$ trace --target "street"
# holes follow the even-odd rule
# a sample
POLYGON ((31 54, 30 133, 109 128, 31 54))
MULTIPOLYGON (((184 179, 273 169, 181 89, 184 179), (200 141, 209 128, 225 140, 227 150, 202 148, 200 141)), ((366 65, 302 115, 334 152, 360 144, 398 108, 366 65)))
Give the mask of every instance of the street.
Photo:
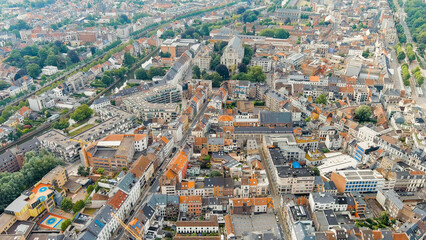
POLYGON ((268 161, 263 150, 264 149, 259 148, 259 151, 263 162, 264 168, 266 171, 272 196, 274 202, 274 206, 275 212, 279 219, 279 226, 282 239, 291 239, 290 233, 287 226, 287 220, 284 214, 284 206, 282 206, 282 199, 273 180, 271 171, 267 162, 268 161))
MULTIPOLYGON (((191 130, 204 114, 204 113, 207 108, 208 103, 207 99, 200 111, 196 116, 189 126, 187 130, 183 136, 182 140, 174 146, 178 149, 174 152, 172 157, 166 159, 161 166, 155 173, 155 179, 154 183, 150 186, 150 181, 147 181, 147 183, 142 190, 142 192, 138 202, 135 206, 133 210, 133 214, 130 215, 128 219, 129 221, 133 219, 137 212, 142 209, 142 207, 146 204, 153 194, 155 194, 159 185, 159 180, 162 174, 165 170, 172 159, 176 156, 187 139, 191 133, 191 130)), ((116 230, 114 236, 113 234, 113 239, 122 239, 123 235, 125 231, 123 231, 120 225, 116 230)), ((128 233, 125 234, 128 235, 128 233)))

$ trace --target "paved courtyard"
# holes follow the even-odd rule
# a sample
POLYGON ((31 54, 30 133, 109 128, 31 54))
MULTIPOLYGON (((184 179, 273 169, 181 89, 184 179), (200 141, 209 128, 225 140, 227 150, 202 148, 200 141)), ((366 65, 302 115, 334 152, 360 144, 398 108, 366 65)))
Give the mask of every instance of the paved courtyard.
POLYGON ((254 232, 261 232, 263 231, 272 232, 279 235, 280 233, 274 214, 260 214, 256 215, 232 215, 232 222, 234 227, 234 231, 236 236, 240 236, 254 232))

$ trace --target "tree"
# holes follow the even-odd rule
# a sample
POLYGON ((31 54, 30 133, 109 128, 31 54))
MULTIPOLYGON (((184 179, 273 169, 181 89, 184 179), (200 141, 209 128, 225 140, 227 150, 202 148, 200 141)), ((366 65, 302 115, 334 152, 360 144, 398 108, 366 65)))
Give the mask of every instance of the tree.
POLYGON ((125 66, 130 67, 134 65, 132 64, 134 64, 136 60, 135 59, 129 52, 125 52, 124 57, 124 58, 123 62, 125 66))
POLYGON ((238 71, 243 73, 247 73, 248 69, 246 64, 244 63, 240 63, 238 66, 238 71))
POLYGON ((63 162, 61 160, 45 150, 41 150, 37 152, 32 151, 27 153, 26 152, 24 164, 21 170, 13 173, 6 172, 0 173, 0 211, 2 211, 13 201, 25 190, 32 186, 39 181, 46 174, 52 169, 63 162))
POLYGON ((38 50, 38 54, 37 54, 40 59, 40 63, 43 64, 44 64, 44 62, 46 59, 49 53, 47 49, 45 48, 41 48, 38 50))
POLYGON ((273 29, 267 29, 269 28, 265 29, 264 29, 260 31, 259 35, 261 36, 270 37, 274 37, 275 33, 273 29))
POLYGON ((174 31, 169 29, 170 30, 166 30, 161 36, 162 40, 163 39, 173 38, 175 35, 174 31))
POLYGON ((50 66, 57 66, 58 64, 58 60, 57 56, 53 54, 49 54, 46 59, 45 64, 45 65, 50 66))
POLYGON ((210 68, 211 70, 215 70, 215 69, 220 63, 220 59, 221 55, 216 53, 212 53, 211 56, 210 68))
POLYGON ((10 85, 8 82, 1 80, 0 81, 0 90, 2 90, 8 88, 10 85))
POLYGON ((243 63, 246 65, 249 65, 252 57, 253 55, 253 50, 250 46, 246 45, 244 45, 244 56, 242 62, 243 63))
POLYGON ((291 22, 290 18, 286 18, 284 22, 284 25, 290 25, 291 23, 291 22))
POLYGON ((406 56, 404 51, 402 50, 401 45, 399 42, 395 47, 396 53, 397 53, 397 57, 398 61, 400 61, 404 60, 406 56))
POLYGON ((72 223, 70 219, 65 220, 64 222, 62 222, 61 226, 61 230, 64 231, 68 228, 69 224, 70 226, 71 224, 72 223))
POLYGON ((359 107, 355 110, 355 117, 358 121, 362 122, 370 120, 371 115, 372 117, 372 112, 371 107, 370 107, 366 105, 363 105, 359 107))
POLYGON ((201 71, 199 67, 200 66, 195 65, 192 70, 193 78, 200 79, 201 77, 201 71))
POLYGON ((107 86, 108 86, 114 82, 114 81, 113 77, 107 74, 104 74, 101 79, 102 83, 103 83, 107 86))
POLYGON ((82 200, 77 201, 74 205, 73 208, 72 207, 74 213, 77 213, 78 212, 85 207, 85 202, 82 200))
POLYGON ((270 29, 269 28, 261 30, 259 34, 260 36, 271 37, 275 38, 286 39, 290 36, 288 31, 285 30, 280 28, 274 29, 270 29))
POLYGON ((104 168, 98 168, 97 171, 97 173, 102 175, 104 171, 104 168))
POLYGON ((209 175, 211 177, 218 177, 223 175, 218 171, 214 170, 212 170, 209 175))
POLYGON ((370 52, 368 48, 364 51, 363 51, 362 55, 364 58, 368 58, 370 54, 370 52))
POLYGON ((72 200, 68 198, 64 198, 61 202, 61 209, 66 212, 69 212, 73 207, 73 205, 72 200))
POLYGON ((315 99, 315 103, 319 104, 323 104, 326 105, 327 103, 327 98, 326 94, 322 94, 315 99))
POLYGON ((141 68, 139 70, 138 68, 135 72, 135 75, 136 79, 144 80, 148 80, 150 79, 148 75, 148 74, 145 69, 141 68))
POLYGON ((244 23, 250 23, 256 21, 257 19, 258 12, 257 11, 253 11, 249 10, 251 11, 245 11, 243 15, 242 14, 242 19, 244 23))
POLYGON ((27 65, 26 69, 29 76, 31 76, 33 78, 37 78, 41 72, 40 66, 38 64, 32 63, 28 65, 27 65))
POLYGON ((283 29, 279 28, 280 29, 275 29, 274 37, 277 38, 281 39, 285 39, 289 38, 290 35, 289 32, 283 29))
POLYGON ((85 168, 84 166, 80 165, 78 168, 78 175, 83 176, 88 176, 90 173, 90 169, 89 167, 85 168))
POLYGON ((216 66, 215 71, 221 76, 223 80, 225 80, 229 79, 229 72, 228 68, 224 65, 222 64, 220 64, 216 66))
POLYGON ((72 50, 68 52, 68 56, 70 59, 72 63, 76 63, 80 61, 78 54, 77 55, 76 51, 72 50))
POLYGON ((317 167, 313 167, 312 169, 314 173, 315 176, 320 176, 320 172, 318 168, 317 167))
POLYGON ((166 73, 164 69, 160 67, 151 67, 148 72, 148 75, 150 78, 151 79, 156 76, 164 76, 166 73))
POLYGON ((166 58, 170 58, 171 56, 170 52, 165 52, 164 54, 161 50, 159 54, 161 56, 159 57, 166 58))
POLYGON ((93 111, 88 105, 84 104, 80 106, 69 116, 75 121, 78 122, 84 120, 88 118, 90 118, 93 113, 93 111))
POLYGON ((379 221, 383 224, 387 226, 391 226, 390 225, 389 213, 385 211, 382 211, 380 217, 379 216, 379 221))
POLYGON ((59 121, 55 122, 52 126, 53 128, 61 130, 65 129, 69 127, 69 123, 68 119, 64 118, 61 118, 59 121))
POLYGON ((264 82, 266 81, 266 77, 265 72, 264 74, 261 66, 252 66, 254 67, 250 67, 249 70, 248 75, 249 73, 249 80, 253 82, 264 82))
POLYGON ((236 12, 238 14, 243 14, 246 10, 246 8, 244 7, 239 7, 236 12))
POLYGON ((331 151, 329 149, 325 147, 326 148, 322 148, 321 151, 324 153, 328 153, 331 151))

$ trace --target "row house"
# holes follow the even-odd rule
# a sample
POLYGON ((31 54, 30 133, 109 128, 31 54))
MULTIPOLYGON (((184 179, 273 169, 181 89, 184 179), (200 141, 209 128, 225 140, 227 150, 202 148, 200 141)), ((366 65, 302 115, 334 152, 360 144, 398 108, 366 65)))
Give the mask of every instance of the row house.
POLYGON ((179 213, 179 196, 173 195, 156 194, 152 196, 147 205, 148 205, 153 209, 154 209, 157 215, 163 217, 167 219, 173 219, 177 217, 179 213))
POLYGON ((216 177, 214 178, 207 178, 204 180, 204 184, 205 192, 206 196, 221 197, 226 197, 224 196, 230 197, 234 196, 234 182, 232 178, 216 177))
POLYGON ((354 200, 352 197, 348 196, 341 195, 337 195, 326 192, 316 192, 314 193, 310 193, 308 201, 312 212, 330 209, 336 212, 350 211, 355 208, 354 204, 354 200))
POLYGON ((272 211, 273 207, 273 202, 272 198, 268 197, 266 198, 233 198, 229 199, 229 210, 231 214, 236 214, 249 215, 255 213, 266 213, 272 211))
POLYGON ((176 224, 176 230, 178 234, 182 234, 203 233, 218 233, 219 229, 219 224, 216 216, 212 215, 209 220, 205 221, 177 221, 176 224))
POLYGON ((180 212, 184 212, 185 213, 190 217, 197 216, 201 216, 202 210, 202 197, 200 196, 194 195, 190 195, 188 196, 179 196, 179 208, 180 212))

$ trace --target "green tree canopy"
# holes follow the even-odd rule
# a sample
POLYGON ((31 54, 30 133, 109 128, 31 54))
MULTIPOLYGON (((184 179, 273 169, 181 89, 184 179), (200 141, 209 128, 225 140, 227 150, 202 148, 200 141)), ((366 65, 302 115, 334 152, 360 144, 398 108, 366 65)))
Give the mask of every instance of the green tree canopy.
POLYGON ((88 176, 90 173, 90 169, 88 166, 87 168, 81 165, 78 167, 78 174, 81 176, 88 176))
POLYGON ((163 76, 167 73, 166 72, 163 68, 159 67, 151 67, 148 72, 148 75, 150 78, 151 79, 156 76, 163 76))
POLYGON ((201 72, 200 68, 196 65, 195 65, 192 70, 193 78, 200 79, 201 77, 201 72))
POLYGON ((72 50, 68 52, 68 56, 70 59, 72 63, 76 63, 80 61, 79 57, 75 50, 72 50))
POLYGON ((69 224, 70 226, 71 224, 72 223, 70 219, 65 220, 64 222, 62 222, 61 226, 61 230, 64 231, 68 228, 69 224))
POLYGON ((9 205, 13 201, 25 190, 31 187, 36 183, 46 174, 52 169, 63 162, 50 153, 45 150, 42 150, 38 152, 28 152, 25 156, 25 161, 23 166, 21 170, 17 172, 12 173, 8 172, 4 172, 0 173, 0 211, 3 211, 5 207, 9 205))
POLYGON ((61 202, 61 209, 66 212, 68 212, 73 208, 73 204, 71 199, 69 198, 64 198, 61 202))
POLYGON ((315 99, 315 103, 319 104, 323 104, 326 105, 327 103, 327 98, 326 94, 322 94, 315 99))
POLYGON ((113 77, 111 75, 105 74, 104 74, 101 79, 102 83, 103 83, 107 86, 111 85, 114 81, 113 77))
POLYGON ((372 115, 372 111, 371 107, 370 107, 366 105, 363 105, 359 107, 355 110, 355 117, 358 121, 362 122, 370 120, 370 119, 372 115))
POLYGON ((228 68, 224 65, 222 64, 220 64, 216 66, 215 70, 220 76, 221 74, 222 79, 226 80, 229 79, 229 72, 228 68))
POLYGON ((150 80, 149 76, 148 75, 148 74, 145 69, 141 68, 139 70, 138 68, 135 72, 135 75, 136 79, 145 80, 150 80))
POLYGON ((290 37, 289 32, 283 29, 279 28, 272 29, 268 28, 260 31, 259 35, 261 36, 277 38, 282 39, 286 39, 290 37))
POLYGON ((64 118, 61 118, 59 121, 55 122, 52 126, 53 128, 61 130, 65 129, 69 127, 69 123, 68 119, 64 118))
POLYGON ((10 85, 8 82, 1 80, 0 81, 0 90, 2 90, 8 88, 10 85))
POLYGON ((88 118, 90 118, 93 113, 93 111, 88 105, 84 104, 80 106, 69 116, 75 121, 78 122, 84 120, 88 118))
POLYGON ((238 66, 238 71, 243 73, 247 73, 248 69, 247 65, 244 63, 240 63, 238 66))
POLYGON ((28 67, 26 68, 28 75, 32 77, 33 78, 37 78, 41 72, 40 66, 38 64, 32 63, 26 66, 28 67))
POLYGON ((97 172, 97 173, 102 175, 104 171, 104 168, 98 168, 96 172, 97 172))
POLYGON ((82 200, 80 200, 76 202, 73 206, 73 208, 72 208, 74 213, 77 213, 78 212, 85 207, 85 202, 82 200))

